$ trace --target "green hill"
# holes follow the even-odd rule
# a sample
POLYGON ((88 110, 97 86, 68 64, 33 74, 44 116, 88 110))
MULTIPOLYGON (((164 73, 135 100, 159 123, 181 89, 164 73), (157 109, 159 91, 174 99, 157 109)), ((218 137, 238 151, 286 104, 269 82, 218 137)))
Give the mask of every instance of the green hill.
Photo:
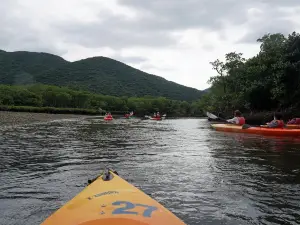
POLYGON ((11 52, 7 52, 0 50, 0 82, 3 84, 21 84, 36 83, 36 75, 45 71, 68 64, 69 62, 60 57, 51 54, 45 53, 35 53, 23 51, 11 52))
POLYGON ((62 86, 68 86, 75 87, 101 94, 119 96, 163 96, 171 99, 186 100, 195 100, 200 98, 202 92, 196 89, 187 87, 167 80, 161 77, 149 74, 129 66, 121 62, 105 57, 95 57, 81 60, 74 62, 69 62, 58 56, 45 53, 25 52, 8 52, 0 51, 0 83, 5 84, 27 84, 38 83, 62 86))

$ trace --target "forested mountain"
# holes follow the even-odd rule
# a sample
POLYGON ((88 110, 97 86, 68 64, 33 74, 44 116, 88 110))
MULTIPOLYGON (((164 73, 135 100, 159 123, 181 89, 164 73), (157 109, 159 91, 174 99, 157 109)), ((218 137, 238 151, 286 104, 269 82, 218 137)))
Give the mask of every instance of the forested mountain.
POLYGON ((69 62, 60 57, 51 54, 45 53, 35 53, 23 51, 11 52, 7 52, 0 50, 0 82, 3 84, 23 84, 34 83, 36 80, 36 75, 52 69, 56 67, 59 67, 69 63, 69 62))
POLYGON ((190 101, 198 99, 203 93, 196 89, 187 87, 167 80, 161 77, 149 74, 129 66, 121 62, 105 57, 94 57, 73 62, 69 62, 58 56, 45 53, 25 52, 10 52, 0 51, 0 83, 5 84, 31 84, 38 83, 62 86, 74 87, 96 93, 117 96, 144 96, 148 95, 157 97, 161 96, 173 99, 190 101))

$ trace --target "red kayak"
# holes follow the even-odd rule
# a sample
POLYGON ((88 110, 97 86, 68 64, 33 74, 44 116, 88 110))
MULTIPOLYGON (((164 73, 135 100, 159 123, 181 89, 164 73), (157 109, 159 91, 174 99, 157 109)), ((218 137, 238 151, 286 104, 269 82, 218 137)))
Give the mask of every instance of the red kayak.
POLYGON ((109 121, 114 119, 111 117, 104 117, 104 120, 109 121))
POLYGON ((162 118, 160 117, 152 117, 151 120, 162 120, 162 118))

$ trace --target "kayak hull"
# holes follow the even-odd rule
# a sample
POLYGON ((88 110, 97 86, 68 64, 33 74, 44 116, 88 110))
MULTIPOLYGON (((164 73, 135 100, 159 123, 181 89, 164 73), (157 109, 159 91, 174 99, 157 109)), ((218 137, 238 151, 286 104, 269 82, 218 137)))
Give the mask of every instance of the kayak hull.
POLYGON ((55 225, 59 224, 70 225, 142 225, 185 225, 185 223, 160 204, 138 189, 121 178, 115 173, 109 171, 110 180, 104 180, 105 175, 100 176, 80 193, 44 221, 41 225, 55 225))
POLYGON ((163 116, 159 118, 152 117, 149 119, 154 120, 163 120, 167 118, 164 116, 163 116))
POLYGON ((163 119, 161 118, 153 118, 152 116, 151 120, 157 120, 158 121, 163 119))
POLYGON ((298 129, 291 129, 275 128, 255 127, 251 127, 247 129, 242 129, 242 126, 226 124, 211 124, 211 125, 214 129, 218 131, 229 132, 243 133, 256 134, 264 135, 277 136, 287 136, 300 137, 300 130, 298 129))
POLYGON ((104 120, 107 121, 113 120, 113 118, 109 117, 105 117, 104 120))
POLYGON ((291 129, 300 129, 300 124, 288 124, 287 123, 286 128, 291 129))

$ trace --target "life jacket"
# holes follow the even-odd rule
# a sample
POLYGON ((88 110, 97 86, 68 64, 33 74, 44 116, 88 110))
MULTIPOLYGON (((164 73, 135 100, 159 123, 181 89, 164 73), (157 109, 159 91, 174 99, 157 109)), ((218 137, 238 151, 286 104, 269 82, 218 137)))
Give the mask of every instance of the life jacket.
POLYGON ((239 122, 238 121, 238 125, 244 125, 245 123, 245 118, 243 117, 237 117, 239 122))
POLYGON ((284 123, 283 120, 277 120, 276 119, 277 125, 278 123, 277 128, 283 128, 284 127, 284 123))

